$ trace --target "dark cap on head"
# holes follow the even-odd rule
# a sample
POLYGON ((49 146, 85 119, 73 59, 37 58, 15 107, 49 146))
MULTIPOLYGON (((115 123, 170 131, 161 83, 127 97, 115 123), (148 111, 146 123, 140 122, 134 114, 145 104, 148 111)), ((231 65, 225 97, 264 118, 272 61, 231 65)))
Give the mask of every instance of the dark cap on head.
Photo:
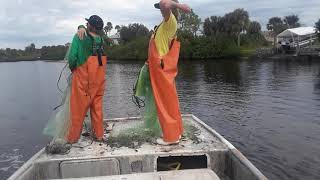
MULTIPOLYGON (((181 19, 180 18, 180 14, 178 9, 176 8, 175 8, 171 9, 171 10, 177 20, 181 19)), ((161 9, 160 4, 161 3, 157 3, 153 5, 155 6, 154 7, 157 9, 161 9)), ((179 0, 171 0, 177 3, 179 3, 179 0)))
MULTIPOLYGON (((160 3, 155 3, 154 6, 156 9, 160 9, 160 3)), ((177 3, 179 3, 179 1, 177 0, 171 0, 177 3)))
POLYGON ((160 9, 160 3, 156 3, 155 5, 154 3, 154 7, 157 9, 160 9))
POLYGON ((98 16, 96 15, 92 15, 88 20, 86 17, 86 19, 90 25, 94 27, 98 30, 102 30, 104 25, 104 23, 102 19, 98 16))

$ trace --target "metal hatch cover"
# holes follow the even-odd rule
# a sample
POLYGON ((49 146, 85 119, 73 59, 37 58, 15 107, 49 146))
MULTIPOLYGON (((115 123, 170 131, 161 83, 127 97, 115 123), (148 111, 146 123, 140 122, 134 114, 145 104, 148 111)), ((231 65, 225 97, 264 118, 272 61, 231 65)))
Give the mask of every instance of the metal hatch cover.
POLYGON ((86 180, 220 180, 220 179, 212 170, 208 169, 196 169, 192 170, 188 170, 170 171, 157 172, 149 173, 141 173, 133 174, 121 175, 111 176, 95 177, 81 178, 67 179, 70 180, 81 180, 79 179, 86 180))
POLYGON ((119 175, 120 173, 119 162, 117 159, 113 158, 106 158, 102 159, 98 159, 80 160, 72 160, 64 161, 60 164, 60 168, 61 178, 72 178, 91 177, 102 176, 119 175))

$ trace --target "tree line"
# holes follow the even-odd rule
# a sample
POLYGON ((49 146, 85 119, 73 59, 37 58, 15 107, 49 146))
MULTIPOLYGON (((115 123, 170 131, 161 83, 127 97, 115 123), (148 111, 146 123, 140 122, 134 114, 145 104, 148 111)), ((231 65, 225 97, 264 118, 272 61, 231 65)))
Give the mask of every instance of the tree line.
POLYGON ((69 44, 64 45, 52 46, 42 46, 41 48, 37 49, 34 43, 29 44, 31 45, 26 46, 24 50, 18 49, 14 49, 8 48, 4 49, 0 49, 0 61, 7 61, 14 60, 12 61, 26 60, 24 61, 31 60, 63 60, 66 53, 68 49, 69 44))
MULTIPOLYGON (((235 9, 234 11, 227 13, 223 16, 212 16, 208 17, 203 20, 193 11, 188 14, 182 13, 179 22, 179 28, 177 34, 178 38, 181 43, 180 58, 185 59, 205 59, 222 58, 237 57, 249 55, 258 47, 265 46, 270 46, 270 42, 267 42, 262 33, 262 28, 260 23, 256 21, 251 21, 249 14, 245 9, 235 9)), ((105 39, 105 50, 110 59, 138 59, 145 60, 147 56, 148 43, 154 29, 149 29, 144 25, 140 23, 134 23, 127 25, 116 25, 114 28, 112 22, 107 22, 102 33, 105 39), (113 29, 120 35, 119 44, 115 43, 109 38, 110 34, 113 29)), ((0 59, 4 60, 9 59, 19 60, 28 59, 40 59, 59 60, 63 59, 68 48, 68 44, 56 46, 44 46, 39 49, 36 48, 34 42, 22 50, 12 49, 8 48, 4 49, 0 49, 0 59)), ((273 35, 274 41, 277 34, 288 28, 300 27, 301 23, 297 15, 290 15, 283 17, 271 17, 266 25, 266 29, 273 35)), ((320 33, 320 19, 314 24, 320 33)))
MULTIPOLYGON (((181 43, 181 47, 180 58, 187 59, 206 59, 232 57, 240 57, 243 49, 252 48, 259 46, 269 45, 261 33, 261 24, 255 21, 250 21, 249 13, 243 9, 237 9, 232 12, 228 13, 221 17, 219 16, 213 16, 206 18, 203 22, 201 19, 194 11, 188 14, 182 13, 179 21, 178 38, 181 43)), ((107 50, 109 55, 113 58, 124 59, 147 59, 147 52, 148 42, 153 30, 148 30, 144 25, 135 23, 127 26, 121 26, 117 25, 117 31, 120 35, 120 45, 113 45, 107 50)), ((112 31, 112 28, 107 30, 112 31)))
MULTIPOLYGON (((222 58, 246 56, 252 55, 256 48, 264 46, 270 47, 272 43, 266 40, 262 33, 262 28, 260 23, 256 21, 251 21, 249 14, 245 9, 236 9, 235 10, 222 16, 212 16, 205 18, 203 22, 195 12, 187 14, 182 14, 179 22, 178 37, 181 43, 181 47, 180 58, 187 59, 203 59, 222 58)), ((113 45, 107 50, 109 55, 110 56, 115 59, 146 59, 149 37, 153 30, 148 31, 148 30, 144 25, 135 23, 127 26, 116 26, 117 33, 120 33, 120 45, 113 45)), ((298 15, 289 15, 282 18, 278 17, 271 17, 268 22, 266 28, 274 38, 273 44, 276 45, 276 35, 289 28, 294 28, 302 26, 298 15)), ((320 33, 320 18, 315 24, 315 26, 320 33)))
POLYGON ((315 24, 315 28, 316 28, 318 32, 319 42, 320 40, 320 18, 315 24))

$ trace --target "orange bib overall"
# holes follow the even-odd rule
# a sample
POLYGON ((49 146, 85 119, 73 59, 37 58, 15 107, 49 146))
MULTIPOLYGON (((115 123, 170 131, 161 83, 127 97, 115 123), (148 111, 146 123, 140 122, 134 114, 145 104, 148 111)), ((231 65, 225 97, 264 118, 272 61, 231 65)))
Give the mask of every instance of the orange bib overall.
POLYGON ((78 141, 80 137, 82 130, 82 126, 87 112, 90 107, 91 124, 92 129, 97 139, 101 139, 104 133, 103 122, 103 98, 105 87, 105 77, 107 60, 106 56, 102 56, 102 64, 99 65, 98 56, 90 56, 86 62, 86 63, 78 67, 74 70, 72 74, 70 110, 71 112, 71 122, 67 139, 69 143, 74 143, 78 141))
POLYGON ((150 74, 150 78, 158 116, 160 125, 163 133, 163 140, 167 142, 174 142, 179 140, 179 136, 183 134, 183 128, 181 114, 179 108, 179 103, 176 89, 175 80, 178 71, 177 67, 179 56, 180 48, 180 44, 177 40, 173 40, 172 45, 170 50, 165 56, 161 57, 158 52, 155 43, 154 38, 151 38, 149 45, 148 57, 148 61, 150 74))

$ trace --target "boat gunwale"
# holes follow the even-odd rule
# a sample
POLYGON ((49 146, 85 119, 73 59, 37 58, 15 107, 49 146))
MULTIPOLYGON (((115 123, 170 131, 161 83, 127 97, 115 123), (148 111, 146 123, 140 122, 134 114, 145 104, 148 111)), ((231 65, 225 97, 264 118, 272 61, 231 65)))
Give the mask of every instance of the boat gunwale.
POLYGON ((45 148, 43 148, 33 156, 25 163, 16 171, 6 180, 14 180, 21 176, 24 173, 34 166, 34 161, 40 157, 45 151, 45 148))

